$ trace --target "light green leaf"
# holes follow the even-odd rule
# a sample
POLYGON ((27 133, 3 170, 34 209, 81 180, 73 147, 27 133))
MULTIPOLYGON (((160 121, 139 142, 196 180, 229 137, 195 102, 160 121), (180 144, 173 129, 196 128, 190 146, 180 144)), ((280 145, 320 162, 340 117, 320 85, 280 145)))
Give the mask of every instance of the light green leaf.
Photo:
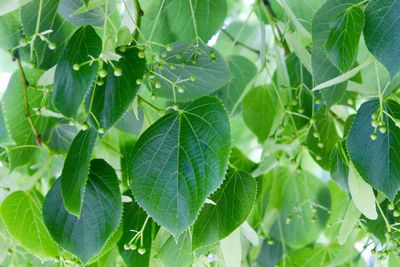
POLYGON ((110 63, 107 67, 108 74, 102 86, 95 85, 92 95, 94 91, 93 102, 91 108, 91 116, 92 124, 96 127, 101 127, 107 129, 111 128, 123 115, 131 104, 139 89, 139 85, 135 81, 142 78, 146 67, 146 61, 138 57, 138 48, 130 48, 121 53, 120 51, 121 59, 117 62, 113 63, 114 67, 110 63), (113 69, 118 67, 121 71, 121 75, 116 77, 117 72, 113 69), (93 120, 93 115, 97 119, 93 120), (100 125, 96 125, 98 121, 100 125))
MULTIPOLYGON (((236 103, 242 95, 247 86, 257 74, 257 69, 253 62, 246 58, 238 55, 234 55, 227 58, 227 62, 230 71, 232 75, 232 79, 223 87, 218 90, 216 94, 223 102, 225 106, 229 113, 231 113, 236 103)), ((238 109, 234 110, 238 112, 238 109)))
MULTIPOLYGON (((31 163, 35 158, 39 150, 37 143, 37 138, 33 132, 26 115, 24 100, 24 82, 19 71, 16 71, 12 76, 10 80, 6 91, 2 100, 2 105, 7 129, 11 137, 17 145, 9 147, 9 151, 8 155, 11 163, 11 169, 31 163)), ((45 117, 39 116, 32 110, 35 108, 40 108, 43 104, 43 99, 44 95, 43 91, 35 90, 33 88, 42 73, 41 71, 33 70, 24 70, 29 83, 33 87, 28 87, 26 96, 29 104, 31 117, 36 129, 40 135, 43 135, 46 131, 53 123, 53 119, 45 117)))
POLYGON ((96 58, 99 56, 102 48, 101 40, 92 27, 87 26, 78 29, 70 39, 56 68, 53 95, 53 104, 61 113, 67 117, 75 117, 84 98, 95 80, 98 68, 98 63, 87 64, 91 57, 96 58), (74 64, 84 64, 77 70, 73 69, 74 64))
POLYGON ((383 110, 393 118, 395 122, 384 113, 378 112, 380 105, 378 100, 372 100, 363 104, 359 109, 350 131, 348 138, 347 145, 350 158, 359 174, 366 182, 374 188, 381 191, 389 198, 393 200, 399 189, 400 181, 398 174, 400 171, 400 139, 397 138, 400 136, 400 129, 396 124, 400 117, 400 105, 392 101, 383 104, 383 110), (379 127, 375 128, 371 125, 373 120, 371 116, 376 113, 383 128, 379 127), (386 131, 380 131, 379 128, 386 131))
POLYGON ((194 258, 191 248, 191 239, 189 233, 185 232, 176 240, 173 236, 169 236, 167 240, 157 252, 158 257, 160 258, 162 262, 164 267, 174 267, 178 266, 183 267, 187 267, 191 266, 194 258))
POLYGON ((293 248, 299 248, 308 244, 316 240, 328 221, 329 216, 328 212, 331 207, 331 199, 329 190, 326 187, 319 179, 304 171, 300 173, 283 167, 278 167, 266 174, 263 178, 263 189, 266 193, 264 201, 267 203, 267 211, 277 210, 278 212, 276 220, 269 233, 273 239, 282 241, 287 245, 293 248))
POLYGON ((231 74, 227 65, 223 59, 216 50, 202 43, 199 44, 198 50, 193 42, 179 42, 173 44, 173 50, 168 52, 164 62, 161 67, 157 64, 154 71, 155 76, 148 85, 153 93, 153 94, 179 102, 193 100, 201 96, 209 94, 226 85, 231 78, 231 74))
POLYGON ((61 187, 62 195, 66 210, 72 214, 78 217, 80 216, 82 205, 83 205, 85 188, 88 176, 90 161, 97 136, 97 131, 91 128, 85 131, 80 131, 72 142, 65 161, 60 179, 61 181, 61 187))
POLYGON ((118 179, 113 168, 103 160, 97 159, 91 162, 89 177, 85 190, 85 194, 81 214, 79 219, 73 215, 69 214, 64 205, 61 193, 61 179, 57 180, 45 198, 43 209, 43 217, 46 226, 54 240, 62 247, 80 258, 84 264, 91 258, 101 252, 107 241, 117 229, 122 215, 122 207, 121 196, 118 183, 118 179))
POLYGON ((388 69, 392 78, 399 72, 400 66, 398 63, 400 59, 400 52, 398 48, 400 45, 400 39, 398 38, 400 34, 400 21, 398 17, 400 10, 400 0, 370 0, 365 11, 366 19, 364 34, 366 44, 371 53, 388 69))
POLYGON ((211 204, 205 205, 201 211, 193 227, 192 240, 193 249, 217 242, 226 237, 242 224, 248 216, 253 206, 256 195, 256 183, 253 177, 247 172, 240 170, 229 169, 226 176, 225 180, 220 189, 209 197, 216 205, 211 204))
POLYGON ((50 236, 43 222, 41 214, 41 206, 42 204, 38 197, 33 193, 18 191, 8 196, 1 204, 0 213, 3 220, 10 234, 23 246, 33 254, 43 260, 58 257, 60 252, 57 245, 50 236))
POLYGON ((314 117, 316 122, 310 127, 307 137, 307 146, 313 159, 324 169, 329 170, 330 164, 331 153, 339 139, 339 136, 337 132, 333 116, 332 116, 327 108, 321 107, 316 113, 314 117))
POLYGON ((229 156, 231 140, 229 119, 220 101, 213 97, 202 97, 188 105, 184 109, 168 113, 148 128, 140 137, 133 152, 130 166, 131 188, 137 202, 156 222, 165 227, 176 237, 194 223, 207 197, 221 185, 224 178, 229 156))
MULTIPOLYGON (((22 30, 20 18, 20 13, 16 11, 0 16, 0 48, 5 50, 13 48, 19 44, 19 41, 22 34, 22 30)), ((9 1, 4 1, 6 2, 0 1, 0 8, 3 3, 11 2, 9 1)), ((10 0, 13 2, 18 2, 14 0, 10 0)))
POLYGON ((349 169, 349 175, 348 179, 349 189, 350 194, 355 205, 360 212, 369 219, 373 220, 377 219, 378 215, 376 210, 375 201, 375 196, 373 190, 359 175, 352 164, 350 164, 349 169))
POLYGON ((360 212, 355 205, 353 201, 352 200, 349 204, 340 229, 338 237, 338 243, 341 245, 345 244, 355 227, 358 221, 361 214, 360 212))
MULTIPOLYGON (((337 19, 342 14, 351 6, 358 3, 360 0, 327 0, 314 16, 312 26, 312 37, 313 41, 312 52, 312 62, 313 74, 316 84, 318 85, 339 76, 341 73, 331 61, 326 53, 325 46, 331 32, 331 23, 337 19)), ((321 92, 328 106, 330 106, 338 102, 344 96, 347 84, 343 82, 332 86, 321 92)))
POLYGON ((220 241, 220 245, 224 260, 225 264, 225 266, 236 267, 240 267, 241 265, 242 255, 242 251, 240 229, 237 229, 224 239, 220 241))
POLYGON ((226 16, 228 10, 226 0, 162 0, 158 1, 141 1, 141 7, 144 12, 141 29, 146 39, 165 44, 171 43, 177 41, 188 41, 193 39, 199 37, 206 42, 214 35, 222 24, 226 16))
POLYGON ((275 91, 273 85, 266 85, 252 88, 249 93, 245 97, 242 104, 243 112, 243 117, 245 122, 250 129, 256 134, 260 141, 260 142, 264 142, 276 129, 282 121, 284 111, 282 105, 280 104, 279 97, 275 91))
POLYGON ((329 58, 338 68, 338 69, 344 72, 348 71, 355 64, 357 56, 359 40, 365 23, 364 10, 359 6, 352 6, 345 10, 343 15, 338 18, 331 30, 325 46, 329 58))
POLYGON ((2 0, 0 3, 0 16, 2 16, 15 10, 21 7, 26 4, 27 4, 32 0, 2 0))

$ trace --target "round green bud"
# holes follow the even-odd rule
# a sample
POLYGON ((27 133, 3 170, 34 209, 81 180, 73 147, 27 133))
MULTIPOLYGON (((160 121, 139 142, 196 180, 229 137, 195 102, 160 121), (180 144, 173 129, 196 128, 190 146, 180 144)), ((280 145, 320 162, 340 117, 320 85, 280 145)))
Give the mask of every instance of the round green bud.
POLYGON ((319 148, 323 148, 324 144, 320 142, 317 144, 319 148))
POLYGON ((376 133, 372 133, 370 136, 371 140, 373 140, 373 141, 377 139, 378 137, 376 133))
POLYGON ((99 134, 104 134, 105 133, 105 129, 103 128, 99 128, 98 131, 99 134))
POLYGON ((143 84, 143 80, 141 79, 137 79, 136 82, 137 85, 139 85, 143 84))
POLYGON ((128 244, 124 244, 124 246, 123 244, 124 250, 129 250, 130 249, 128 244))
POLYGON ((184 91, 185 91, 183 87, 179 86, 177 90, 178 90, 179 93, 184 93, 184 91))
POLYGON ((379 124, 378 125, 378 121, 374 120, 371 122, 371 126, 375 128, 377 128, 379 124))
POLYGON ((387 128, 385 126, 381 126, 380 128, 379 126, 379 131, 383 134, 385 134, 387 132, 387 128))
POLYGON ((122 74, 122 69, 118 67, 117 66, 114 70, 114 75, 118 77, 120 77, 122 74))
POLYGON ((298 112, 302 114, 303 112, 304 114, 304 109, 300 108, 299 107, 298 112))
POLYGON ((23 37, 22 39, 21 37, 19 44, 20 42, 20 45, 24 46, 28 45, 29 41, 27 38, 23 37))
POLYGON ((143 59, 144 57, 145 59, 145 52, 141 51, 138 53, 138 57, 143 59))
POLYGON ((73 70, 77 71, 81 69, 80 68, 79 64, 76 64, 76 62, 73 66, 73 70))
POLYGON ((101 86, 104 85, 104 80, 98 80, 97 83, 97 85, 101 86))
POLYGON ((83 130, 87 130, 89 128, 88 124, 85 123, 81 125, 81 129, 83 130))
POLYGON ((136 244, 132 243, 130 244, 129 245, 129 249, 132 250, 136 250, 137 248, 136 244))
POLYGON ((51 41, 48 45, 48 48, 51 50, 55 50, 57 46, 56 47, 56 43, 52 42, 51 41))
POLYGON ((170 52, 173 50, 173 44, 168 44, 166 45, 166 49, 169 53, 170 52))
POLYGON ((197 78, 196 76, 192 74, 190 77, 190 80, 193 82, 195 82, 197 78))
POLYGON ((180 52, 176 54, 176 58, 179 59, 181 59, 183 57, 183 53, 181 52, 180 52))
POLYGON ((161 83, 157 81, 155 84, 155 88, 160 89, 161 87, 161 83))
POLYGON ((390 210, 394 210, 395 206, 394 208, 394 205, 391 203, 388 204, 388 209, 390 210))
POLYGON ((100 74, 98 75, 102 78, 105 78, 107 75, 107 71, 103 69, 100 69, 98 74, 100 74))
POLYGON ((146 248, 141 247, 141 248, 138 249, 138 253, 141 255, 144 255, 146 252, 146 248))

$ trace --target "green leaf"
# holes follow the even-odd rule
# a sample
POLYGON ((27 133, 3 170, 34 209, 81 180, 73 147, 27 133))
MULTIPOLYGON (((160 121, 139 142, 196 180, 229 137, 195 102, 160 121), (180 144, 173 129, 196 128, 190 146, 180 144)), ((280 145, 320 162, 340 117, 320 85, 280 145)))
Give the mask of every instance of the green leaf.
POLYGON ((46 226, 54 240, 62 247, 80 258, 84 263, 100 252, 108 240, 117 229, 122 215, 122 207, 121 196, 118 183, 118 179, 113 168, 103 160, 97 159, 91 161, 89 177, 85 190, 85 194, 80 219, 70 214, 65 209, 61 193, 61 179, 57 180, 45 198, 43 209, 43 217, 46 226))
MULTIPOLYGON (((15 11, 7 14, 3 16, 0 16, 0 48, 6 49, 4 50, 10 49, 18 45, 19 43, 20 37, 22 33, 22 29, 20 20, 20 16, 19 12, 15 11)), ((0 7, 3 3, 3 0, 0 4, 0 7)), ((13 2, 17 2, 18 1, 12 0, 13 2)))
POLYGON ((47 143, 49 147, 53 150, 58 153, 62 153, 66 154, 68 151, 70 147, 72 142, 76 136, 78 132, 78 131, 75 127, 70 125, 66 123, 61 123, 63 124, 58 124, 53 127, 48 133, 47 139, 48 141, 47 143))
MULTIPOLYGON (((331 32, 331 23, 339 17, 351 6, 358 3, 360 0, 327 0, 314 16, 312 26, 312 37, 313 41, 312 52, 312 62, 313 74, 316 84, 320 84, 339 76, 341 73, 331 61, 326 53, 325 46, 331 32)), ((321 92, 328 106, 330 106, 342 99, 346 89, 347 83, 343 82, 326 88, 321 92)))
POLYGON ((187 267, 191 266, 194 257, 192 252, 191 247, 192 246, 190 236, 188 232, 184 232, 177 240, 172 236, 170 235, 162 245, 159 249, 158 247, 156 254, 160 259, 164 267, 174 267, 178 266, 183 267, 187 267))
POLYGON ((272 227, 269 234, 272 238, 282 241, 287 245, 294 248, 299 248, 315 241, 326 224, 329 218, 328 211, 330 210, 331 202, 330 192, 320 180, 312 175, 304 171, 299 173, 284 167, 280 167, 273 170, 267 174, 262 178, 265 183, 262 188, 266 193, 266 203, 269 211, 278 210, 276 221, 272 227))
POLYGON ((61 187, 62 195, 66 210, 79 218, 83 205, 85 188, 88 176, 90 161, 97 136, 97 131, 91 128, 85 131, 80 131, 74 139, 69 150, 65 161, 60 179, 61 181, 61 187))
POLYGON ((345 142, 340 142, 335 145, 335 146, 332 151, 330 158, 330 165, 329 169, 332 179, 344 190, 348 191, 348 178, 349 168, 347 164, 347 155, 344 155, 344 154, 346 147, 345 142))
MULTIPOLYGON (((92 1, 97 3, 96 5, 91 7, 86 7, 85 0, 60 0, 58 11, 66 20, 78 26, 82 26, 89 25, 101 27, 104 25, 105 15, 105 0, 99 1, 92 1)), ((114 8, 114 0, 106 0, 109 3, 108 14, 109 16, 114 8)))
POLYGON ((193 249, 217 242, 226 237, 242 224, 248 216, 253 206, 256 195, 256 191, 257 187, 254 178, 246 171, 229 169, 221 188, 209 197, 215 204, 207 204, 201 211, 193 227, 192 240, 193 249))
POLYGON ((96 85, 93 90, 94 94, 93 98, 91 119, 94 126, 97 126, 96 122, 98 122, 100 127, 107 129, 111 128, 123 115, 130 105, 139 90, 139 86, 135 80, 142 79, 146 66, 145 60, 138 57, 138 48, 130 48, 125 51, 119 53, 121 59, 113 64, 115 68, 119 68, 122 72, 122 76, 115 76, 115 72, 113 66, 109 65, 107 70, 108 74, 103 86, 96 85), (97 119, 93 120, 93 115, 97 119))
MULTIPOLYGON (((36 147, 36 137, 25 115, 26 114, 24 102, 24 82, 20 72, 18 71, 12 75, 3 98, 2 101, 2 105, 7 129, 10 135, 17 145, 9 147, 9 151, 8 155, 11 163, 11 169, 31 163, 39 151, 39 147, 36 147)), ((24 70, 28 81, 31 86, 27 88, 27 97, 30 109, 30 114, 33 122, 39 134, 44 134, 48 128, 53 124, 53 119, 46 117, 40 116, 33 112, 33 108, 40 108, 43 104, 44 92, 42 91, 33 89, 42 72, 37 70, 24 70)))
POLYGON ((240 230, 241 229, 237 229, 233 232, 227 237, 220 242, 221 251, 223 255, 225 266, 235 267, 239 267, 241 266, 242 256, 242 250, 240 230))
POLYGON ((179 102, 193 100, 197 98, 211 93, 224 86, 232 78, 228 67, 224 60, 216 50, 200 42, 197 49, 196 44, 189 42, 179 42, 173 44, 173 50, 167 53, 165 60, 165 64, 161 66, 157 64, 154 71, 155 75, 154 79, 148 84, 153 94, 179 102))
MULTIPOLYGON (((397 174, 400 172, 400 141, 397 136, 400 136, 400 128, 397 127, 395 122, 385 114, 377 112, 380 107, 379 100, 373 100, 365 103, 359 108, 348 137, 347 145, 350 158, 353 163, 355 168, 363 179, 374 188, 381 191, 389 198, 393 200, 399 188, 400 180, 397 174), (381 114, 380 121, 385 124, 386 132, 383 133, 371 125, 372 121, 372 114, 376 113, 381 114), (371 140, 371 134, 376 134, 376 140, 371 140)), ((393 119, 400 120, 400 105, 391 101, 383 104, 383 108, 393 119)))
POLYGON ((361 214, 360 212, 355 205, 353 201, 351 201, 348 206, 344 217, 342 223, 341 221, 341 226, 338 237, 338 243, 341 245, 345 244, 347 240, 353 231, 356 226, 358 221, 361 214))
POLYGON ((26 4, 27 4, 32 0, 4 0, 0 2, 0 16, 2 16, 15 10, 26 4))
MULTIPOLYGON (((24 33, 28 38, 33 36, 37 32, 41 33, 50 30, 55 31, 59 29, 53 26, 61 26, 59 25, 55 25, 59 0, 34 0, 21 8, 21 20, 23 28, 24 33)), ((34 51, 37 57, 35 61, 37 61, 36 65, 40 66, 44 57, 45 53, 52 53, 48 46, 47 42, 38 37, 37 36, 33 43, 34 51)), ((45 35, 46 39, 50 39, 50 36, 53 36, 53 32, 45 35)), ((53 65, 56 63, 55 61, 53 65)))
POLYGON ((365 23, 364 10, 358 6, 351 6, 336 20, 334 25, 331 30, 325 46, 329 59, 334 63, 336 67, 344 73, 354 66, 357 57, 359 40, 365 23))
POLYGON ((60 252, 57 245, 50 236, 43 222, 41 215, 41 206, 42 204, 38 197, 33 193, 18 191, 8 196, 2 203, 0 210, 1 216, 10 234, 23 246, 33 254, 43 260, 58 257, 60 252))
POLYGON ((206 42, 213 36, 222 25, 227 14, 228 10, 226 0, 165 0, 161 1, 141 1, 141 7, 144 13, 141 28, 146 40, 167 44, 177 41, 188 41, 199 37, 206 42))
POLYGON ((400 59, 400 52, 398 48, 400 45, 400 41, 398 37, 400 34, 400 22, 398 19, 398 15, 400 11, 400 0, 370 0, 365 11, 366 18, 364 34, 366 44, 369 50, 388 70, 392 78, 399 72, 400 66, 398 63, 400 59))
POLYGON ((282 105, 280 104, 279 97, 274 89, 273 85, 265 85, 263 86, 255 87, 247 94, 243 100, 243 117, 245 122, 250 129, 256 134, 260 141, 260 142, 264 142, 276 129, 282 121, 284 111, 282 105))
POLYGON ((349 169, 349 175, 348 179, 349 189, 350 194, 355 205, 360 212, 369 219, 373 220, 377 219, 378 215, 376 210, 375 201, 375 196, 373 190, 359 175, 352 164, 350 164, 349 169))
POLYGON ((333 117, 327 108, 323 107, 316 112, 314 118, 316 122, 310 127, 307 137, 307 146, 313 159, 324 169, 329 170, 330 168, 330 163, 331 153, 339 139, 339 135, 338 135, 333 117))
POLYGON ((129 266, 133 266, 148 267, 150 263, 150 256, 152 253, 152 246, 153 240, 157 234, 159 228, 150 217, 149 218, 145 211, 142 209, 132 199, 132 202, 124 203, 123 206, 123 235, 118 243, 119 252, 125 262, 129 266), (131 230, 140 231, 144 228, 141 237, 136 239, 131 243, 129 243, 137 233, 131 230), (130 244, 134 244, 137 248, 134 250, 127 250, 123 247, 130 244), (142 256, 138 251, 139 248, 145 249, 145 253, 142 256))
POLYGON ((188 105, 182 110, 170 112, 152 125, 141 135, 132 154, 131 169, 131 188, 137 202, 156 222, 165 227, 176 237, 186 229, 193 224, 208 195, 213 192, 222 184, 227 166, 231 141, 229 119, 220 101, 213 97, 202 97, 188 105))
POLYGON ((257 74, 257 67, 248 59, 242 56, 234 55, 227 58, 227 63, 230 71, 232 75, 232 79, 223 87, 218 90, 216 94, 223 102, 225 106, 229 113, 233 112, 235 108, 237 112, 236 104, 244 92, 245 88, 257 74))
POLYGON ((0 145, 11 143, 12 141, 7 130, 4 117, 3 110, 1 103, 0 104, 0 145))
POLYGON ((230 155, 230 159, 229 160, 232 165, 241 170, 243 170, 249 173, 252 173, 258 166, 259 165, 255 163, 246 157, 238 148, 234 147, 233 147, 230 155))
POLYGON ((61 113, 67 117, 75 117, 79 108, 96 77, 98 67, 98 63, 94 62, 91 64, 85 64, 77 71, 73 69, 73 64, 82 64, 88 61, 92 57, 96 58, 99 56, 102 49, 102 44, 101 40, 92 27, 87 26, 78 29, 70 39, 56 68, 53 95, 53 104, 61 113))

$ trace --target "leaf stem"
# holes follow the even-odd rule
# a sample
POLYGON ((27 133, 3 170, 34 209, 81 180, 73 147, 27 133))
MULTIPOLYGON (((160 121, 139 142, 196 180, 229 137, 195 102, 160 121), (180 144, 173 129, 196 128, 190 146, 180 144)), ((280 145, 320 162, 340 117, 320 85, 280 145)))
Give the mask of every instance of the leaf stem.
POLYGON ((135 30, 133 34, 133 37, 136 43, 139 37, 139 33, 141 25, 142 17, 144 14, 144 13, 139 2, 139 0, 134 0, 136 15, 135 23, 136 25, 135 30))
POLYGON ((23 86, 24 106, 24 112, 28 122, 35 137, 36 144, 40 147, 42 143, 41 140, 41 136, 36 127, 33 120, 30 112, 30 108, 28 96, 28 92, 29 84, 20 59, 18 54, 16 58, 16 59, 20 72, 23 82, 23 86))
POLYGON ((260 55, 260 51, 251 47, 246 44, 243 43, 239 41, 225 29, 222 29, 221 32, 222 32, 232 41, 234 45, 239 45, 247 49, 252 52, 257 53, 255 54, 260 55))

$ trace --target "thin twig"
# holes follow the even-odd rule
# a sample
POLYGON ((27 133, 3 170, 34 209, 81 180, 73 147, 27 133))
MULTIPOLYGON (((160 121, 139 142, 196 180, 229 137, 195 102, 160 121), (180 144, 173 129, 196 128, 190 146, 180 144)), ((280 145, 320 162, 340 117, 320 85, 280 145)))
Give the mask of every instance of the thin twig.
POLYGON ((14 58, 17 62, 23 82, 23 86, 24 104, 24 112, 28 122, 35 137, 36 144, 40 147, 42 143, 41 140, 41 135, 36 128, 34 123, 30 112, 30 108, 28 96, 28 90, 29 86, 30 86, 23 68, 22 65, 21 61, 18 54, 18 56, 14 58))
POLYGON ((258 55, 260 55, 260 51, 249 46, 241 42, 236 40, 234 36, 230 34, 227 30, 223 29, 222 30, 222 31, 230 40, 234 42, 234 45, 239 45, 257 54, 258 55))

